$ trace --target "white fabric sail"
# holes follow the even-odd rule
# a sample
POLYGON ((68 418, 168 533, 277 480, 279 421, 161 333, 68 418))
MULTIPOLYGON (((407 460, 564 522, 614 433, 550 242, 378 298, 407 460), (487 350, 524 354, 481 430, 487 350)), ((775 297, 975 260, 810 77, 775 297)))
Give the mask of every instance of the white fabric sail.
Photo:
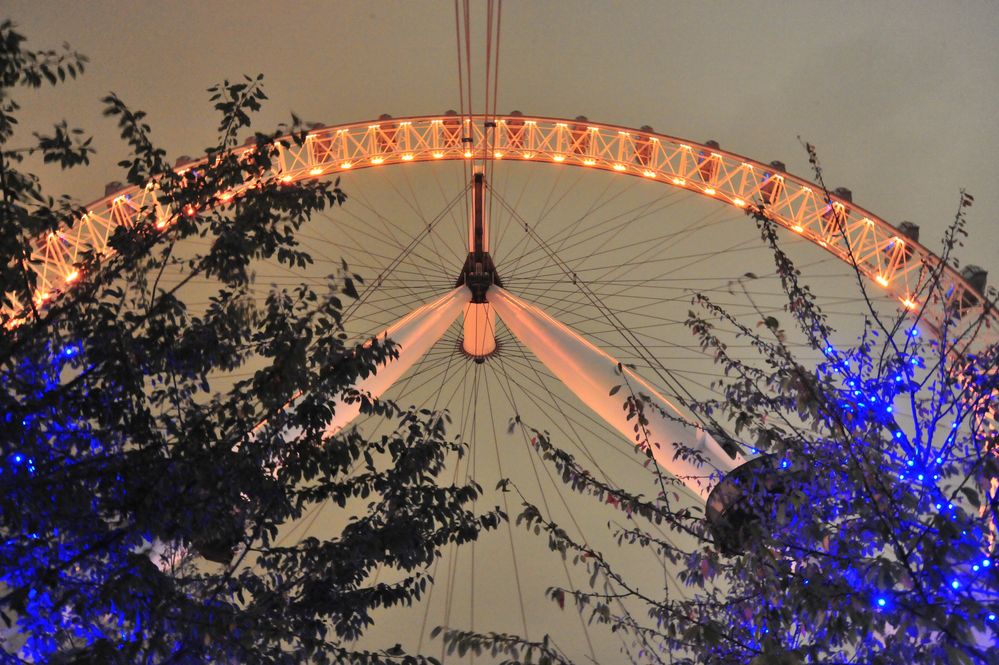
MULTIPOLYGON (((663 412, 683 418, 682 412, 634 372, 625 367, 618 371, 618 361, 583 338, 536 306, 527 303, 501 288, 493 285, 488 292, 489 302, 509 330, 561 381, 593 411, 635 445, 642 443, 636 439, 635 419, 629 420, 623 406, 629 390, 645 394, 663 412), (613 396, 610 392, 615 385, 622 385, 622 389, 613 396)), ((731 458, 711 436, 701 428, 687 425, 665 417, 656 409, 647 407, 648 435, 655 461, 665 470, 678 478, 689 488, 705 500, 719 477, 746 461, 741 457, 731 458), (697 452, 706 460, 704 466, 675 456, 677 442, 697 452)))
MULTIPOLYGON (((395 343, 399 356, 378 367, 377 372, 359 381, 354 387, 359 391, 378 398, 387 390, 439 340, 471 300, 471 293, 467 287, 459 286, 441 298, 416 309, 378 334, 377 339, 388 339, 395 343)), ((350 423, 360 412, 360 402, 349 403, 336 402, 334 416, 327 428, 325 436, 332 436, 350 423)))
POLYGON ((462 346, 463 350, 472 357, 477 358, 485 357, 493 353, 496 349, 495 330, 495 312, 489 303, 470 303, 465 306, 464 312, 462 346))

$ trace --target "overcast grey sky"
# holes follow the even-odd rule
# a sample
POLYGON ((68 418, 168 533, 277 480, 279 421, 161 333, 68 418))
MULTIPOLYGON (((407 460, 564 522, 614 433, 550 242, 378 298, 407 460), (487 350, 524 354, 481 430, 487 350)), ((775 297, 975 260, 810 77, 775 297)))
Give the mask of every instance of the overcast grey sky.
MULTIPOLYGON (((763 161, 781 159, 793 173, 812 179, 798 136, 817 145, 829 185, 852 188, 855 202, 892 223, 910 220, 922 225, 922 242, 933 250, 953 215, 962 186, 977 198, 970 216, 972 240, 959 254, 963 263, 978 263, 994 271, 992 282, 999 283, 999 123, 999 4, 984 1, 834 2, 586 2, 505 2, 502 21, 499 110, 570 118, 582 114, 596 121, 635 127, 648 124, 660 132, 697 141, 716 139, 725 149, 763 161)), ((96 167, 77 173, 42 172, 53 191, 67 190, 84 202, 101 197, 105 181, 124 179, 115 163, 124 156, 110 121, 101 117, 100 97, 113 90, 135 108, 147 110, 156 140, 174 156, 198 153, 213 142, 216 122, 205 89, 223 78, 263 72, 270 99, 257 126, 268 128, 296 113, 307 120, 333 124, 373 119, 383 112, 398 116, 439 113, 458 106, 453 4, 450 0, 427 2, 68 2, 8 0, 3 7, 37 48, 68 42, 92 59, 87 75, 52 92, 22 96, 24 129, 37 129, 64 117, 96 134, 96 167)), ((473 101, 482 110, 481 77, 473 101)), ((537 588, 547 585, 538 572, 537 588)))

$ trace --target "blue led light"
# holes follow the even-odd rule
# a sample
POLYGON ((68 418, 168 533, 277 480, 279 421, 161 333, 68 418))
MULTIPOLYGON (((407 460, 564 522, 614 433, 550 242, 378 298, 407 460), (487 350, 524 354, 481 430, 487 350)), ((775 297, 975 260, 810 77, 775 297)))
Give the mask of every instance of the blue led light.
POLYGON ((24 458, 20 453, 17 453, 13 455, 13 460, 15 464, 21 464, 24 458))
POLYGON ((986 568, 990 567, 991 563, 991 559, 986 558, 982 560, 981 565, 982 567, 986 568))
POLYGON ((950 585, 955 590, 959 589, 961 585, 959 581, 955 579, 954 581, 953 579, 950 585))
POLYGON ((919 334, 918 328, 914 327, 910 329, 909 334, 911 337, 917 337, 919 334))
POLYGON ((886 606, 887 602, 885 598, 882 597, 877 599, 877 605, 882 608, 886 606))
POLYGON ((997 615, 994 613, 990 613, 988 616, 988 620, 991 621, 995 621, 997 615))

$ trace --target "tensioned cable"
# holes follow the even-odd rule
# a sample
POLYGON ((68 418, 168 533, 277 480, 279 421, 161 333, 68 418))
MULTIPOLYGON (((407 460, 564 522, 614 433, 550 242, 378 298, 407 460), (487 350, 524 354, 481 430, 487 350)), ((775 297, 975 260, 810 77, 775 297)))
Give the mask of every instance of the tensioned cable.
MULTIPOLYGON (((429 223, 425 215, 420 207, 410 200, 416 197, 404 197, 394 182, 388 180, 389 185, 400 199, 404 201, 411 211, 413 211, 420 220, 425 229, 429 223)), ((441 272, 445 274, 448 272, 448 264, 438 248, 435 237, 430 235, 431 249, 436 255, 440 265, 441 272)), ((405 176, 412 192, 412 184, 410 179, 408 170, 403 170, 405 176)))
MULTIPOLYGON (((525 424, 521 420, 519 424, 526 451, 541 497, 542 505, 549 516, 553 515, 540 478, 532 451, 532 447, 528 438, 525 424)), ((507 382, 507 390, 503 391, 515 413, 519 415, 520 411, 517 406, 509 376, 504 366, 502 355, 497 356, 501 370, 507 382)), ((588 648, 591 659, 596 663, 595 651, 583 618, 579 613, 580 622, 588 648)), ((561 560, 563 568, 570 590, 575 591, 575 586, 570 575, 566 559, 562 556, 561 560)), ((542 465, 548 475, 550 481, 558 493, 564 504, 564 499, 558 489, 547 465, 542 465)), ((585 540, 585 535, 572 514, 567 508, 570 518, 582 538, 585 540)))
POLYGON ((377 288, 381 284, 384 277, 392 272, 422 240, 425 235, 430 233, 439 221, 445 217, 449 208, 457 202, 459 198, 465 198, 467 188, 455 197, 442 212, 437 215, 428 225, 425 233, 419 233, 380 275, 371 281, 355 301, 342 313, 342 317, 345 321, 354 313, 377 288))
MULTIPOLYGON (((363 194, 355 194, 354 198, 362 207, 366 208, 388 233, 392 242, 400 248, 405 246, 399 238, 400 235, 404 237, 408 235, 401 225, 378 213, 374 206, 366 200, 363 194)), ((335 217, 329 212, 323 213, 324 217, 332 221, 341 220, 345 217, 352 218, 361 224, 362 228, 357 232, 370 233, 370 229, 374 226, 369 220, 359 215, 352 209, 344 209, 335 217)), ((440 269, 443 274, 448 272, 442 257, 440 269)), ((368 243, 360 242, 357 247, 363 251, 367 251, 365 245, 368 243)), ((420 215, 425 230, 428 224, 424 216, 420 215)), ((415 251, 416 256, 429 263, 428 259, 415 251)), ((389 258, 384 256, 379 257, 372 252, 368 252, 379 258, 389 258)), ((400 194, 396 188, 396 194, 403 198, 400 194)))
MULTIPOLYGON (((494 175, 495 165, 495 148, 497 141, 497 106, 499 73, 502 0, 488 0, 487 37, 486 94, 484 110, 486 116, 483 130, 486 138, 486 149, 484 170, 486 182, 491 183, 494 175), (490 101, 489 91, 490 75, 492 80, 492 96, 490 101), (493 19, 495 15, 495 37, 493 27, 493 19)), ((487 218, 491 221, 493 210, 493 204, 490 196, 486 209, 487 218)), ((491 243, 487 237, 486 241, 492 251, 491 243)))
MULTIPOLYGON (((672 239, 674 245, 678 244, 696 231, 700 231, 717 225, 735 222, 738 218, 733 216, 709 221, 712 217, 719 217, 723 211, 716 208, 705 213, 679 229, 670 229, 658 236, 636 240, 630 243, 604 247, 587 253, 585 257, 579 258, 582 263, 613 252, 617 252, 634 247, 645 247, 644 251, 632 257, 628 263, 640 261, 644 264, 666 261, 674 261, 678 257, 664 256, 649 260, 650 255, 661 251, 660 244, 672 239)), ((680 203, 680 199, 666 202, 663 206, 638 213, 626 218, 615 226, 590 233, 590 235, 577 238, 570 244, 553 251, 561 252, 582 246, 606 235, 621 236, 620 231, 633 223, 639 222, 653 215, 664 211, 680 203)), ((546 257, 543 248, 535 258, 520 267, 525 270, 532 265, 543 262, 546 257)), ((618 262, 611 265, 601 277, 626 268, 618 262)), ((604 220, 598 220, 592 227, 597 228, 604 220)), ((585 265, 580 265, 580 270, 573 270, 577 273, 586 269, 585 265)), ((624 215, 620 214, 605 221, 612 221, 624 215)), ((537 233, 537 224, 534 229, 537 233)))
POLYGON ((484 94, 483 111, 483 141, 485 148, 485 153, 482 157, 483 162, 482 167, 487 179, 489 174, 486 170, 491 159, 492 135, 490 131, 490 88, 492 60, 492 43, 493 35, 492 31, 494 0, 487 0, 486 7, 486 30, 485 53, 485 79, 483 89, 484 94))
MULTIPOLYGON (((600 228, 600 233, 613 232, 606 228, 609 222, 630 215, 625 221, 634 221, 643 217, 640 213, 632 215, 637 210, 650 208, 661 202, 666 202, 662 208, 670 207, 680 200, 677 189, 669 188, 661 192, 657 198, 646 202, 608 217, 603 217, 603 210, 617 200, 633 192, 646 183, 633 179, 624 188, 612 178, 605 178, 606 182, 600 194, 594 198, 587 209, 572 222, 564 226, 551 235, 549 241, 558 253, 566 249, 565 245, 571 238, 574 246, 587 239, 584 235, 582 239, 576 231, 582 227, 584 233, 594 228, 600 228), (670 198, 676 198, 676 201, 669 202, 670 198), (594 217, 599 212, 602 216, 594 217)), ((589 175, 584 171, 579 173, 572 186, 552 204, 552 211, 570 195, 572 190, 579 186, 589 175)), ((539 219, 534 228, 539 228, 543 219, 539 219)))
MULTIPOLYGON (((576 521, 571 509, 560 489, 558 484, 553 479, 550 471, 545 464, 543 465, 550 481, 555 489, 563 506, 566 510, 570 519, 576 527, 582 536, 583 534, 581 525, 576 521)), ((539 487, 542 497, 542 502, 547 513, 551 514, 551 510, 546 498, 535 468, 535 473, 536 481, 539 482, 539 487)), ((519 413, 513 395, 512 387, 508 386, 508 390, 504 391, 513 408, 515 413, 519 413)), ((617 599, 620 610, 630 617, 630 612, 623 604, 620 599, 617 599)), ((674 577, 673 581, 675 586, 682 596, 685 595, 679 582, 674 577)), ((576 592, 571 579, 568 575, 568 570, 566 570, 567 577, 571 591, 576 592)), ((509 384, 511 380, 509 373, 504 370, 503 375, 509 384)), ((514 385, 523 391, 524 387, 519 382, 513 381, 514 385)), ((584 635, 589 642, 589 635, 584 625, 584 635)), ((526 393, 536 399, 537 395, 528 390, 526 393)), ((668 540, 665 534, 660 528, 656 529, 668 540)), ((523 429, 525 424, 521 423, 521 431, 526 436, 523 429)), ((533 467, 533 456, 528 453, 531 458, 533 467)), ((579 613, 580 618, 582 621, 582 613, 579 613)), ((591 643, 591 658, 593 658, 591 643)), ((501 362, 501 366, 505 366, 505 364, 501 362)), ((615 437, 618 435, 614 432, 615 437)))
MULTIPOLYGON (((464 18, 465 67, 467 103, 465 110, 467 115, 462 120, 463 150, 470 150, 474 144, 474 127, 472 123, 472 118, 474 107, 473 102, 471 44, 471 19, 470 0, 463 0, 464 18)), ((472 180, 472 174, 474 170, 474 160, 469 160, 466 172, 466 183, 470 184, 472 180)), ((466 220, 470 219, 470 204, 466 197, 466 220)))
MULTIPOLYGON (((557 425, 558 430, 576 444, 587 459, 611 487, 625 487, 622 483, 615 480, 583 443, 583 439, 577 429, 577 425, 595 436, 598 429, 609 437, 606 441, 597 436, 597 442, 606 443, 605 448, 617 453, 628 462, 645 469, 647 460, 620 446, 611 444, 607 441, 620 439, 620 434, 601 419, 597 418, 591 411, 581 409, 557 397, 550 387, 549 383, 561 385, 561 381, 550 373, 527 353, 521 344, 512 337, 510 343, 520 351, 524 363, 519 363, 516 358, 509 355, 505 356, 511 368, 522 364, 531 370, 523 372, 524 381, 533 383, 546 393, 547 397, 530 389, 529 385, 513 380, 514 385, 531 399, 558 412, 568 425, 568 431, 557 425), (567 407, 578 414, 578 421, 572 418, 563 407, 567 407), (584 420, 591 422, 595 428, 588 427, 584 420), (532 380, 530 372, 535 376, 532 380)), ((696 501, 698 496, 683 485, 677 485, 676 490, 696 501)), ((657 525, 651 524, 652 528, 658 531, 662 536, 664 541, 670 541, 670 536, 657 525)), ((686 592, 675 577, 672 580, 681 596, 686 596, 686 592)), ((509 372, 505 377, 510 381, 509 372)))
MULTIPOLYGON (((697 410, 691 408, 691 404, 696 401, 683 384, 666 368, 661 363, 657 363, 653 354, 643 347, 642 341, 636 336, 618 319, 613 311, 605 305, 587 285, 584 281, 579 279, 557 254, 552 252, 543 239, 537 233, 532 231, 530 225, 514 211, 508 209, 510 214, 520 220, 525 230, 534 236, 535 241, 544 245, 549 256, 581 290, 598 310, 633 347, 634 351, 645 359, 664 383, 677 392, 676 396, 692 415, 707 428, 712 426, 719 431, 723 431, 718 422, 711 422, 713 418, 707 419, 697 410), (680 390, 688 397, 681 397, 680 390)), ((502 197, 497 195, 500 204, 507 207, 502 197)))
POLYGON ((459 0, 454 0, 456 39, 457 56, 456 60, 458 68, 459 100, 459 116, 464 122, 465 110, 464 84, 463 75, 463 59, 461 49, 462 34, 461 25, 461 14, 459 6, 459 0))
MULTIPOLYGON (((451 614, 454 600, 455 580, 457 575, 458 559, 456 548, 452 547, 451 568, 446 588, 446 596, 444 625, 450 628, 451 614)), ((468 370, 471 365, 467 364, 462 379, 461 387, 463 395, 469 395, 469 401, 461 400, 461 417, 459 423, 460 431, 465 432, 467 428, 469 415, 473 410, 471 406, 473 397, 477 387, 474 375, 472 381, 472 391, 463 390, 468 378, 468 370)), ((471 458, 465 463, 465 477, 469 478, 469 468, 471 464, 471 458)), ((461 468, 460 462, 456 464, 455 473, 455 485, 461 468)), ((444 659, 444 647, 442 643, 442 662, 444 659)))
MULTIPOLYGON (((611 452, 630 465, 644 469, 647 459, 638 457, 633 451, 609 442, 622 440, 621 434, 591 412, 569 402, 559 400, 545 383, 543 378, 553 383, 561 384, 560 380, 548 372, 543 366, 539 369, 525 353, 523 362, 507 355, 504 368, 507 373, 505 378, 530 399, 553 410, 559 410, 568 423, 575 422, 592 434, 603 433, 606 437, 599 440, 603 445, 603 449, 611 452), (523 382, 510 378, 511 369, 520 369, 523 382), (569 416, 567 411, 561 411, 560 403, 578 416, 574 422, 569 416), (531 388, 532 384, 544 391, 547 395, 531 388), (531 378, 531 373, 536 374, 535 378, 531 378)), ((613 480, 605 470, 601 468, 589 454, 586 448, 582 447, 583 452, 612 486, 623 486, 613 480)), ((678 484, 677 489, 695 500, 697 496, 683 486, 678 484)), ((576 433, 564 430, 557 424, 558 431, 564 434, 571 440, 576 433)))
MULTIPOLYGON (((549 242, 558 243, 557 251, 562 251, 564 245, 571 238, 573 243, 570 247, 576 246, 587 240, 574 237, 573 232, 589 218, 627 193, 635 186, 613 190, 616 183, 609 179, 601 192, 577 218, 554 234, 549 242), (605 196, 612 191, 613 195, 605 196)), ((534 225, 535 231, 579 185, 586 176, 586 172, 580 172, 571 184, 555 201, 551 201, 551 191, 546 201, 545 206, 534 225)), ((536 260, 528 261, 526 265, 523 264, 524 259, 541 250, 536 247, 528 249, 525 247, 525 251, 519 254, 508 271, 512 273, 522 270, 526 271, 526 267, 539 262, 536 260)), ((604 223, 633 211, 623 212, 606 219, 602 215, 592 225, 602 227, 601 233, 610 233, 611 231, 603 227, 604 223)), ((515 247, 526 246, 529 238, 522 236, 515 247)), ((676 194, 673 192, 668 192, 660 197, 667 198, 676 194)), ((640 215, 633 215, 632 220, 642 219, 640 215)), ((558 185, 558 180, 552 185, 552 192, 558 185)), ((656 202, 648 202, 646 206, 652 205, 656 202)), ((538 269, 542 269, 545 265, 541 264, 538 269)))
MULTIPOLYGON (((544 247, 546 253, 573 282, 599 312, 605 316, 618 333, 622 335, 635 351, 660 378, 677 391, 676 397, 693 413, 694 417, 707 427, 709 423, 720 430, 720 425, 711 418, 706 419, 699 413, 690 408, 690 404, 695 401, 693 395, 686 389, 685 385, 650 352, 639 337, 617 317, 617 312, 608 308, 584 280, 580 280, 578 276, 528 223, 521 218, 521 222, 525 231, 533 236, 536 242, 544 247)), ((739 242, 726 249, 731 250, 744 243, 739 242)), ((688 263, 664 274, 673 272, 691 264, 688 263)), ((510 210, 511 215, 519 217, 515 211, 510 210)), ((501 203, 506 205, 501 196, 497 195, 501 203)))
MULTIPOLYGON (((469 589, 470 608, 469 627, 471 631, 475 632, 476 584, 476 546, 478 539, 471 540, 470 547, 470 569, 469 578, 470 582, 469 589)), ((470 401, 471 417, 471 431, 476 431, 478 421, 477 417, 478 411, 479 389, 483 368, 483 364, 474 364, 473 371, 473 387, 470 401)), ((478 446, 473 444, 470 448, 469 462, 466 468, 467 482, 477 482, 477 454, 478 446)), ((472 503, 472 512, 475 513, 477 500, 473 496, 472 503)), ((470 654, 472 663, 474 663, 475 656, 474 651, 470 654)))
MULTIPOLYGON (((459 90, 459 115, 460 127, 459 131, 462 151, 466 146, 465 138, 466 131, 469 127, 467 119, 471 111, 470 47, 468 40, 468 0, 455 0, 454 4, 455 12, 455 20, 459 90), (466 106, 466 92, 465 88, 466 68, 468 69, 468 92, 469 98, 466 106), (467 56, 462 53, 463 32, 464 33, 465 49, 467 56)), ((469 165, 463 164, 465 191, 469 188, 471 182, 469 165)), ((465 204, 465 216, 467 220, 469 213, 469 205, 466 197, 465 204)))
MULTIPOLYGON (((513 526, 508 518, 506 522, 508 539, 513 567, 515 582, 517 589, 518 603, 521 616, 521 620, 525 639, 531 640, 528 626, 520 573, 513 536, 513 526)), ((488 410, 498 471, 500 478, 505 478, 499 446, 498 435, 495 419, 495 411, 492 407, 492 397, 488 380, 485 384, 487 402, 489 406, 488 410)), ((509 517, 510 511, 508 503, 507 492, 502 492, 501 497, 505 514, 509 517)))
MULTIPOLYGON (((436 581, 436 574, 440 561, 441 557, 436 557, 433 570, 431 576, 434 581, 431 587, 425 602, 425 606, 418 639, 417 653, 422 652, 422 645, 424 637, 426 633, 426 624, 428 619, 430 606, 430 600, 436 581)), ((444 375, 441 381, 441 386, 445 385, 455 354, 447 353, 447 363, 444 371, 444 375)), ((434 405, 432 411, 436 413, 438 409, 441 391, 435 391, 435 396, 434 405)), ((412 379, 412 374, 406 381, 401 389, 404 393, 407 390, 412 379)), ((420 362, 424 362, 430 354, 429 352, 420 362)))

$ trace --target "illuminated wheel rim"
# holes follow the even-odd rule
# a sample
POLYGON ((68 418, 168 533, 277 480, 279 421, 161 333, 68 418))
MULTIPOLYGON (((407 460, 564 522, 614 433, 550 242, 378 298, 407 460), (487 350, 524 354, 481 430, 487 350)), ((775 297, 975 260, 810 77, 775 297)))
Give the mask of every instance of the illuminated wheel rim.
MULTIPOLYGON (((767 217, 823 248, 852 266, 909 310, 926 305, 925 321, 938 326, 948 305, 962 315, 982 310, 982 299, 973 286, 952 268, 942 266, 941 291, 948 294, 948 301, 924 303, 919 300, 931 273, 940 266, 940 259, 887 222, 842 197, 817 190, 815 185, 769 165, 701 144, 654 133, 587 121, 521 116, 420 116, 321 128, 310 132, 304 145, 283 150, 277 170, 284 182, 342 174, 351 170, 417 162, 484 159, 528 161, 594 169, 646 178, 693 192, 740 209, 765 203, 767 217), (487 131, 486 123, 496 123, 495 131, 487 131), (462 136, 472 137, 471 143, 461 141, 462 136)), ((73 266, 84 249, 106 250, 110 235, 117 226, 131 226, 147 206, 155 207, 165 223, 170 214, 158 205, 155 190, 128 187, 88 205, 89 214, 72 228, 37 239, 32 259, 38 266, 39 279, 35 297, 37 305, 50 301, 80 277, 73 266)), ((3 313, 8 321, 18 318, 18 308, 3 313)), ((999 314, 987 313, 994 322, 999 314)), ((199 161, 185 166, 196 169, 199 161)))

